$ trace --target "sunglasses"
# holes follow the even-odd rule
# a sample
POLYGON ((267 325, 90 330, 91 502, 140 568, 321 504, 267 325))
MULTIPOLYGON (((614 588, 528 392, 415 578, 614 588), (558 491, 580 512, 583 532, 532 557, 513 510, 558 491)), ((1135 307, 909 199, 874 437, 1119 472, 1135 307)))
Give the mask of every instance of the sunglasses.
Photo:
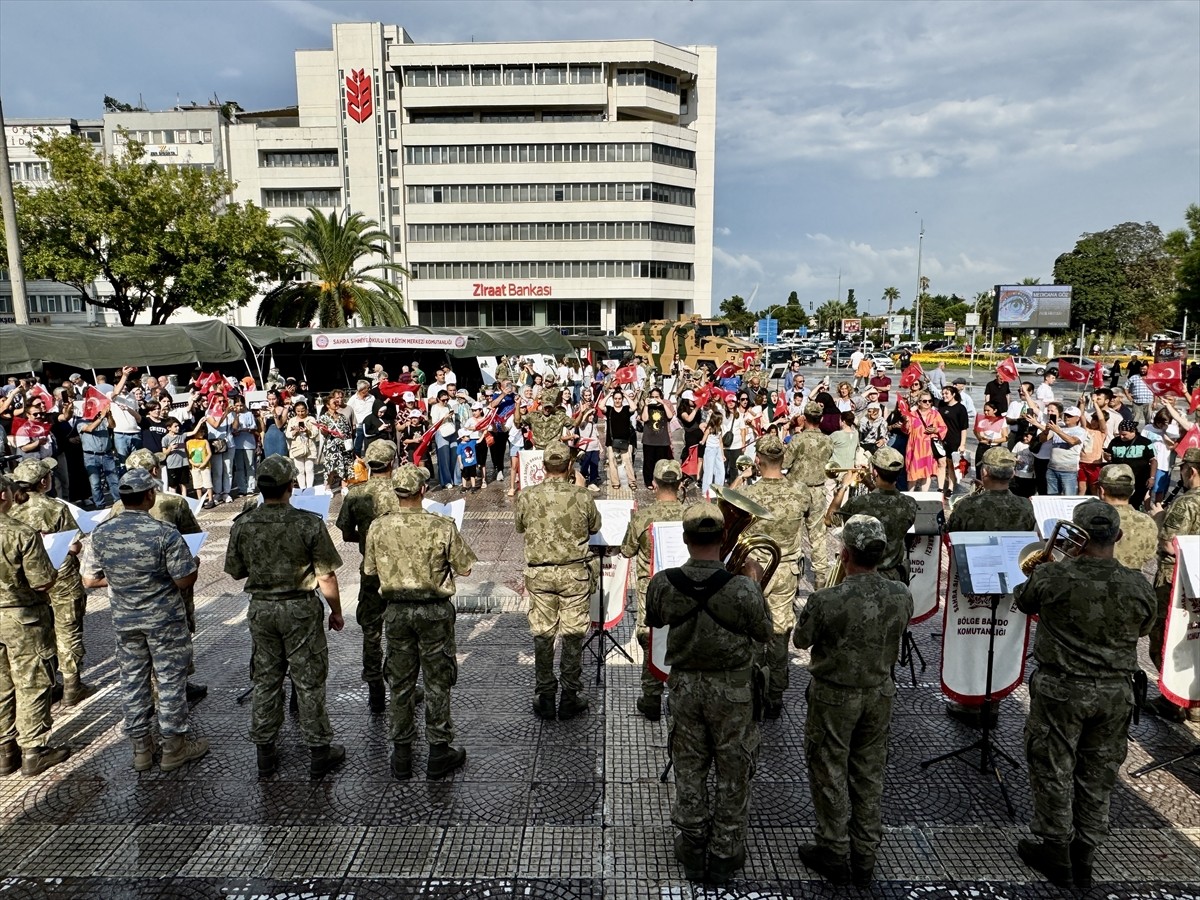
POLYGON ((919 400, 920 405, 921 404, 932 404, 932 400, 929 398, 923 398, 919 400))

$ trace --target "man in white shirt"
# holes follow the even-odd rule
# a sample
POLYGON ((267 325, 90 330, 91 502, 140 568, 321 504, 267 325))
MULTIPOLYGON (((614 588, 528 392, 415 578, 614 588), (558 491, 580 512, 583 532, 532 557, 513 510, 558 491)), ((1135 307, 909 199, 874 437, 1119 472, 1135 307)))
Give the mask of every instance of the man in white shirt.
POLYGON ((975 417, 977 413, 976 407, 968 392, 967 382, 965 378, 959 377, 954 379, 953 384, 959 391, 960 395, 960 400, 968 416, 968 428, 973 427, 975 417))
POLYGON ((1051 448, 1047 473, 1047 494, 1052 495, 1064 495, 1073 496, 1077 493, 1080 456, 1088 438, 1087 432, 1080 424, 1081 410, 1073 405, 1063 412, 1064 423, 1058 420, 1057 405, 1047 409, 1047 430, 1046 439, 1051 448))
POLYGON ((1053 386, 1056 380, 1056 375, 1046 372, 1043 376, 1043 382, 1037 388, 1035 392, 1035 398, 1043 407, 1055 401, 1053 386))
POLYGON ((429 387, 427 391, 427 397, 431 402, 435 401, 440 391, 447 391, 447 382, 445 376, 445 369, 440 367, 436 371, 434 382, 429 387))
POLYGON ((946 387, 945 362, 943 361, 937 364, 936 368, 931 371, 928 377, 930 393, 936 398, 940 398, 942 390, 946 387))
POLYGON ((850 357, 850 370, 855 373, 854 389, 858 390, 862 385, 868 381, 869 376, 863 377, 858 376, 858 367, 865 357, 865 354, 860 347, 854 350, 850 357))
POLYGON ((347 400, 346 405, 351 423, 354 428, 354 451, 356 455, 360 456, 365 452, 363 423, 373 412, 377 402, 375 397, 370 393, 371 387, 370 381, 364 378, 358 380, 356 393, 347 400))

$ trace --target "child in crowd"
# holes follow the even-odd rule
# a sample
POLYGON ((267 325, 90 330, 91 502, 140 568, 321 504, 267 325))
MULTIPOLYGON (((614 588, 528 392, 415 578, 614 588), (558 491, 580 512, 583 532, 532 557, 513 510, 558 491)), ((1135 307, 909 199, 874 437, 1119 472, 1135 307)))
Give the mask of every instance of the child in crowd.
POLYGON ((461 467, 461 488, 464 492, 468 491, 479 492, 479 466, 477 454, 482 436, 479 427, 485 418, 484 404, 477 402, 471 406, 471 416, 458 433, 457 450, 461 467))
POLYGON ((211 461, 212 454, 210 444, 206 436, 202 436, 203 428, 193 432, 186 442, 186 450, 191 472, 191 483, 197 498, 204 497, 203 508, 210 509, 214 507, 211 461))
POLYGON ((1016 464, 1014 470, 1014 477, 1010 485, 1010 489, 1013 494, 1023 497, 1032 497, 1036 492, 1035 455, 1031 446, 1036 433, 1031 429, 1023 433, 1013 448, 1013 452, 1016 457, 1016 464))
POLYGON ((189 476, 189 460, 187 450, 187 437, 181 433, 182 429, 181 423, 176 419, 170 418, 164 423, 168 433, 162 439, 163 450, 166 454, 165 463, 168 491, 175 491, 186 497, 188 492, 189 476))

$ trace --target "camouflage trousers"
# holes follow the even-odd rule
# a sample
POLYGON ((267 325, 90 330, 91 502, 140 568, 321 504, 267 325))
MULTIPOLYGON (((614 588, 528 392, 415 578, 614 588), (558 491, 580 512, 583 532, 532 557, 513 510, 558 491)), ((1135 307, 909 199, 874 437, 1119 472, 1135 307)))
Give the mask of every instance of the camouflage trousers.
POLYGON ((641 686, 642 696, 648 699, 656 699, 662 697, 665 685, 650 670, 650 653, 649 642, 650 628, 643 626, 636 628, 636 638, 644 656, 641 671, 641 686))
POLYGON ((813 566, 816 582, 815 587, 822 587, 827 584, 832 568, 829 555, 827 536, 827 528, 824 521, 824 514, 829 501, 827 488, 823 485, 809 487, 813 500, 811 507, 805 514, 804 527, 809 543, 809 555, 813 566))
POLYGON ((780 704, 790 683, 790 674, 789 670, 791 630, 781 633, 777 633, 762 647, 760 661, 769 671, 766 699, 770 704, 780 704))
POLYGON ((697 847, 707 846, 712 855, 726 859, 738 856, 744 846, 748 817, 750 786, 755 770, 760 739, 758 728, 753 719, 749 669, 722 671, 691 671, 675 669, 670 673, 671 709, 669 748, 675 771, 676 797, 672 807, 672 822, 688 842, 697 847), (715 794, 710 808, 706 776, 715 762, 716 773, 715 794))
POLYGON ((1095 848, 1108 833, 1110 795, 1127 752, 1127 734, 1133 707, 1133 691, 1129 678, 1073 679, 1040 668, 1030 679, 1030 708, 1025 731, 1025 747, 1033 798, 1032 832, 1048 841, 1066 843, 1076 838, 1095 848))
POLYGON ((83 622, 86 605, 86 594, 81 592, 78 596, 73 597, 57 598, 51 595, 51 607, 59 670, 66 676, 74 677, 80 675, 80 666, 85 654, 83 631, 83 622))
POLYGON ((363 662, 362 679, 367 682, 380 681, 384 679, 384 654, 382 641, 386 603, 380 595, 380 582, 378 576, 361 575, 359 592, 355 617, 362 632, 362 658, 363 662))
POLYGON ((290 671, 298 701, 300 726, 306 744, 311 747, 327 746, 334 736, 326 708, 325 690, 329 663, 322 605, 315 593, 282 601, 250 600, 248 619, 252 642, 253 693, 250 738, 255 744, 267 744, 275 741, 284 719, 284 677, 290 671))
MULTIPOLYGON (((1171 600, 1172 586, 1169 580, 1164 584, 1156 584, 1155 590, 1157 602, 1157 615, 1153 626, 1148 634, 1150 659, 1161 674, 1163 659, 1163 647, 1166 631, 1166 619, 1171 600)), ((1158 580, 1162 580, 1161 575, 1158 580)))
POLYGON ((150 731, 156 708, 160 732, 165 737, 188 732, 188 708, 186 696, 187 675, 193 654, 192 639, 185 622, 177 622, 160 627, 117 632, 115 654, 119 666, 126 733, 133 738, 147 735, 150 731))
POLYGON ((387 675, 391 690, 391 711, 390 738, 395 743, 412 744, 416 737, 414 694, 418 673, 424 670, 426 738, 430 744, 452 742, 454 734, 450 708, 451 689, 457 681, 457 664, 455 634, 456 611, 451 599, 425 603, 394 602, 387 604, 383 617, 387 638, 387 675))
POLYGON ((559 669, 563 692, 578 694, 582 689, 582 647, 589 624, 591 595, 596 585, 596 573, 590 564, 578 563, 558 566, 525 567, 525 585, 530 597, 529 623, 534 640, 535 672, 535 693, 552 696, 557 693, 559 681, 554 674, 554 640, 557 634, 562 636, 562 649, 559 669))
POLYGON ((876 688, 860 689, 843 688, 814 678, 808 687, 805 747, 816 820, 815 843, 834 857, 844 859, 851 853, 861 860, 873 862, 882 836, 881 806, 890 722, 896 687, 890 679, 876 688))
POLYGON ((55 654, 52 614, 48 603, 29 607, 0 608, 0 745, 15 740, 24 749, 44 746, 52 724, 51 714, 53 678, 52 660, 55 654))

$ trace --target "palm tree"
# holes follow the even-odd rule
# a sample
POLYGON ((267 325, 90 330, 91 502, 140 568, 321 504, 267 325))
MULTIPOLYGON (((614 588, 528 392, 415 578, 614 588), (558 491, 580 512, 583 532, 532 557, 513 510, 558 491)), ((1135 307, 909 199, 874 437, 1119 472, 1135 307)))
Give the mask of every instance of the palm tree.
POLYGON ((281 222, 284 240, 295 274, 266 295, 261 302, 256 318, 257 324, 284 327, 306 327, 317 321, 320 328, 345 327, 348 317, 357 314, 365 325, 403 326, 408 323, 401 290, 387 277, 394 273, 407 274, 405 267, 386 259, 390 255, 388 236, 377 224, 358 213, 324 213, 311 206, 305 221, 290 215, 281 222))
POLYGON ((898 289, 892 285, 884 289, 882 296, 887 302, 887 315, 892 315, 893 307, 893 303, 900 298, 900 293, 898 289))

